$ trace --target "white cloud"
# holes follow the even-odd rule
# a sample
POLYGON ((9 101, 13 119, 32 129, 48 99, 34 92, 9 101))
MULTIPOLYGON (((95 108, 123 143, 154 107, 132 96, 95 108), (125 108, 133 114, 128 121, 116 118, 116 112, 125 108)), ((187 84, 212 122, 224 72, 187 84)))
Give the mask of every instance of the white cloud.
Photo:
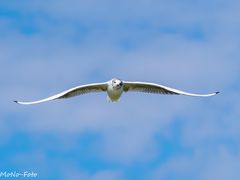
POLYGON ((121 172, 117 170, 106 170, 98 171, 95 173, 91 174, 84 171, 78 170, 79 169, 74 169, 74 167, 70 167, 72 168, 65 168, 65 174, 63 178, 66 179, 71 179, 75 180, 79 179, 96 180, 120 180, 125 179, 121 172))
POLYGON ((224 180, 229 179, 238 179, 238 175, 239 163, 238 164, 239 158, 239 154, 234 154, 230 152, 224 147, 218 149, 214 152, 202 151, 196 151, 193 155, 189 156, 181 157, 176 157, 168 162, 161 166, 153 172, 151 178, 154 179, 193 179, 202 180, 219 179, 224 180))

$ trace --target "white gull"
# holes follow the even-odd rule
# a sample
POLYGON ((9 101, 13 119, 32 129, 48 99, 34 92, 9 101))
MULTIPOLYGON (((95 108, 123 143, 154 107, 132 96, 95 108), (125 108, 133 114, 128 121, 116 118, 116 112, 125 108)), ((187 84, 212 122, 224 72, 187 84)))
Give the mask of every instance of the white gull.
POLYGON ((49 101, 51 100, 68 98, 88 93, 97 92, 107 92, 108 97, 108 101, 109 100, 113 102, 117 102, 120 98, 123 92, 133 91, 140 92, 150 93, 163 94, 182 95, 198 97, 207 97, 215 95, 219 93, 220 92, 216 92, 208 94, 200 94, 190 93, 179 90, 161 85, 159 84, 144 82, 133 82, 125 81, 115 78, 111 80, 103 83, 97 83, 89 84, 78 86, 62 92, 58 94, 51 96, 47 98, 36 101, 29 102, 13 101, 19 104, 29 105, 32 104, 36 104, 49 101))

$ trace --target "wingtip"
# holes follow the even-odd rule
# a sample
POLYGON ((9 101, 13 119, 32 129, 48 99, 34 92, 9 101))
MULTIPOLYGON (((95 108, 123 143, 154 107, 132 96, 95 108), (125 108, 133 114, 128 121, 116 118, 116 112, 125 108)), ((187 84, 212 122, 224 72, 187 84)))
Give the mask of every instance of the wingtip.
POLYGON ((18 105, 18 101, 14 100, 13 102, 17 103, 18 105))
POLYGON ((221 92, 217 92, 214 94, 219 94, 221 92))

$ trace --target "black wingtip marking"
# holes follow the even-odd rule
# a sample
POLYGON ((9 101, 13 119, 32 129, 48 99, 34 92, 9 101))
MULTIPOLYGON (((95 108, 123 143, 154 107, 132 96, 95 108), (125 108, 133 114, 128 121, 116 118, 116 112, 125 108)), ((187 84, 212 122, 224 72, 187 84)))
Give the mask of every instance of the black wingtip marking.
POLYGON ((221 92, 216 92, 216 94, 219 94, 221 92))
POLYGON ((18 101, 14 101, 14 102, 18 104, 18 101))

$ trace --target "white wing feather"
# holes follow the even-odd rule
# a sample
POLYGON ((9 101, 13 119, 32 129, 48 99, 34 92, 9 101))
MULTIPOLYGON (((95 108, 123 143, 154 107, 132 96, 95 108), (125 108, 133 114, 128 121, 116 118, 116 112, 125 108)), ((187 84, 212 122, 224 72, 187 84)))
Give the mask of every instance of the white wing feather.
POLYGON ((212 93, 208 94, 200 94, 190 93, 179 90, 165 86, 159 84, 144 82, 132 82, 124 81, 124 90, 125 92, 132 91, 136 91, 150 93, 167 94, 184 95, 188 96, 203 97, 207 97, 215 95, 219 93, 219 92, 212 93))
POLYGON ((51 96, 47 98, 36 101, 31 102, 27 102, 13 101, 19 104, 21 104, 28 105, 41 103, 46 102, 52 100, 66 98, 68 98, 79 95, 93 92, 97 92, 106 91, 107 89, 107 83, 96 83, 92 84, 89 84, 75 87, 68 90, 62 92, 58 94, 51 96))

